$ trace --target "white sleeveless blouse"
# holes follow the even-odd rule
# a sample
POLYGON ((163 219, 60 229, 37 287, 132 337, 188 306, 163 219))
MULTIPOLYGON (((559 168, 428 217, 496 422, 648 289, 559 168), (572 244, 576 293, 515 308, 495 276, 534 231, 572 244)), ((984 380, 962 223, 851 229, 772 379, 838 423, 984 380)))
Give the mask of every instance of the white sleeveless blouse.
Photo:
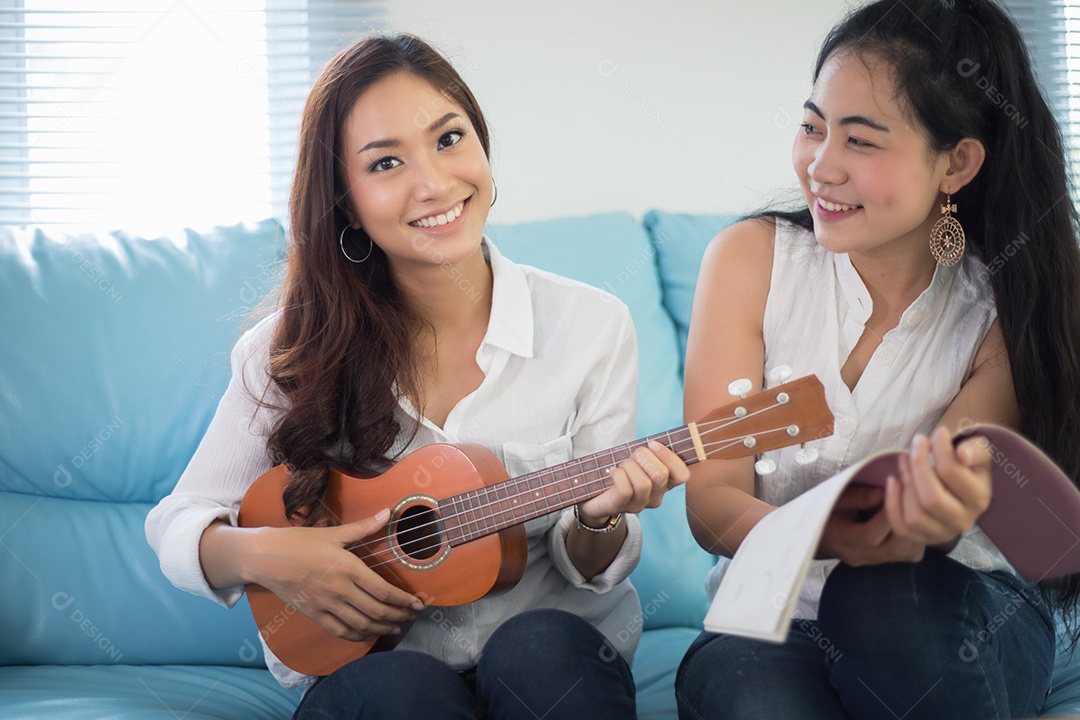
MULTIPOLYGON (((835 417, 835 434, 811 445, 820 452, 817 461, 802 466, 794 461, 798 446, 767 453, 778 464, 775 473, 755 478, 755 496, 776 506, 785 503, 875 451, 907 447, 916 433, 930 433, 971 373, 974 358, 996 316, 986 268, 969 255, 953 268, 937 267, 931 284, 904 312, 897 326, 885 334, 852 392, 842 380, 840 371, 862 334, 873 307, 870 295, 847 254, 834 254, 819 246, 812 232, 778 220, 771 280, 763 321, 766 387, 778 384, 767 380, 773 367, 787 365, 793 369, 793 378, 815 373, 824 385, 827 401, 835 417)), ((963 536, 949 556, 978 570, 1014 570, 977 526, 963 536)), ((824 582, 837 560, 812 562, 794 617, 814 620, 824 582)), ((729 561, 722 557, 707 579, 710 595, 715 592, 729 561)))

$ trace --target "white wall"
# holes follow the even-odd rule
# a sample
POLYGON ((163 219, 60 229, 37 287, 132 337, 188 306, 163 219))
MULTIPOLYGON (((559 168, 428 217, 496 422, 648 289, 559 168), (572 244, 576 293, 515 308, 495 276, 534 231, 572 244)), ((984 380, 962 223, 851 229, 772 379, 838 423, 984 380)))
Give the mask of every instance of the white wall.
POLYGON ((493 170, 500 192, 490 220, 508 222, 621 209, 637 216, 652 208, 692 212, 744 212, 789 194, 795 183, 789 152, 810 87, 811 66, 823 36, 848 8, 844 0, 655 0, 535 0, 471 0, 467 3, 426 0, 392 0, 389 30, 413 32, 430 41, 450 58, 480 101, 493 132, 493 170))

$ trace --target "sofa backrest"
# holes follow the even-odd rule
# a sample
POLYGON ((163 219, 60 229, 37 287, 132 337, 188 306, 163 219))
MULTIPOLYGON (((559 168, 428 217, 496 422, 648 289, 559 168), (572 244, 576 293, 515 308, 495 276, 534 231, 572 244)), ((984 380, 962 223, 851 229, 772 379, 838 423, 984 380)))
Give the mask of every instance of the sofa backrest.
POLYGON ((278 223, 217 228, 204 234, 188 230, 167 238, 138 238, 120 232, 76 234, 0 230, 0 543, 0 573, 7 581, 0 617, 0 664, 218 663, 261 664, 255 627, 247 611, 231 612, 174 589, 162 575, 142 530, 148 508, 173 487, 211 417, 228 378, 229 351, 248 312, 272 285, 275 260, 284 243, 278 223))
MULTIPOLYGON (((229 377, 229 352, 251 310, 275 283, 285 239, 278 223, 267 222, 145 239, 119 232, 70 235, 0 229, 0 539, 0 573, 9 581, 0 617, 0 664, 262 664, 256 630, 244 603, 231 612, 171 587, 143 535, 143 519, 154 503, 172 489, 209 422, 229 377)), ((681 425, 680 345, 657 267, 681 241, 668 236, 659 244, 628 214, 609 214, 489 228, 489 235, 509 258, 594 284, 617 295, 631 308, 641 351, 639 433, 643 435, 681 425)), ((703 578, 711 562, 688 535, 681 492, 673 492, 663 508, 642 514, 646 534, 645 553, 633 579, 642 597, 644 627, 696 624, 706 609, 703 578)))
POLYGON ((708 244, 720 231, 737 220, 739 216, 727 214, 696 214, 676 213, 654 210, 644 215, 643 224, 656 251, 657 267, 661 281, 665 308, 676 325, 679 342, 679 357, 684 359, 694 292, 703 255, 708 244))

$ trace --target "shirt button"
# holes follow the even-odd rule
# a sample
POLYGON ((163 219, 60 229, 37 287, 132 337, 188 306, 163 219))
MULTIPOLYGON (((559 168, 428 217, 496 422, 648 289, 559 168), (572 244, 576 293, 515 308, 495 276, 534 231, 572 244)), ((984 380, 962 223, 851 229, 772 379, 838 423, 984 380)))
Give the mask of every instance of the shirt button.
POLYGON ((837 431, 844 437, 850 437, 854 434, 856 427, 856 423, 853 418, 845 416, 838 421, 836 427, 837 431))
POLYGON ((483 349, 483 354, 488 356, 492 355, 493 351, 492 347, 490 346, 485 345, 483 349))
POLYGON ((883 345, 879 348, 878 355, 879 361, 884 365, 891 365, 896 359, 897 353, 896 348, 890 344, 888 345, 883 345))

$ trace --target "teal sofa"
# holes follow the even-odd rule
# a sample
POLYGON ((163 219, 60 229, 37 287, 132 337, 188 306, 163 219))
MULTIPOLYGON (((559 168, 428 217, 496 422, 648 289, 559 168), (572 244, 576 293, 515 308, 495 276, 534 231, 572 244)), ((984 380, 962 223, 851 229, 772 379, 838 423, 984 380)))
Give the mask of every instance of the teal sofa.
MULTIPOLYGON (((143 537, 143 519, 155 502, 171 490, 210 420, 228 378, 229 352, 251 308, 274 286, 285 241, 278 223, 267 222, 143 239, 123 232, 72 235, 0 228, 0 573, 5 587, 0 605, 0 718, 70 720, 95 718, 268 720, 290 717, 299 693, 279 688, 263 667, 256 629, 243 601, 231 612, 171 587, 143 537)), ((651 213, 642 222, 618 213, 489 228, 489 235, 510 258, 592 283, 620 297, 633 312, 640 348, 639 436, 681 425, 681 364, 697 267, 707 241, 733 217, 651 213)), ((641 718, 675 718, 673 678, 683 652, 699 630, 707 605, 703 579, 713 560, 693 542, 686 526, 682 491, 673 491, 660 509, 643 514, 646 549, 632 577, 641 598, 643 635, 634 665, 641 718)), ((1046 714, 1080 712, 1080 671, 1062 655, 1046 714)))

